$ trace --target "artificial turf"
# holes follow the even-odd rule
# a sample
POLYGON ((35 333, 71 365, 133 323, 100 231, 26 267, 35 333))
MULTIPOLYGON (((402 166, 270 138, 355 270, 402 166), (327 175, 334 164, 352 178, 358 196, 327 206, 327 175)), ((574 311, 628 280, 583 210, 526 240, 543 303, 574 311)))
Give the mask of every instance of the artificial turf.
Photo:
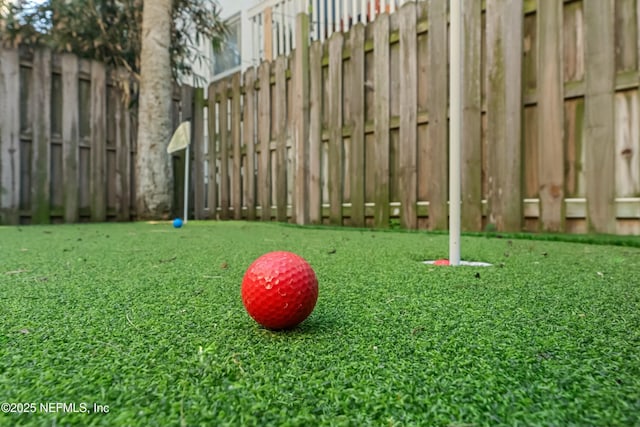
POLYGON ((462 238, 463 258, 494 263, 490 268, 426 266, 420 261, 447 257, 448 237, 442 234, 385 232, 345 229, 302 228, 272 224, 236 222, 189 222, 183 229, 148 223, 12 227, 0 227, 0 401, 31 413, 0 413, 0 425, 253 426, 552 426, 640 426, 640 247, 472 236, 462 238), (315 270, 321 286, 316 311, 293 331, 273 332, 259 327, 245 312, 238 292, 244 271, 255 258, 271 250, 291 250, 306 258, 315 270), (109 410, 91 414, 94 403, 109 410))

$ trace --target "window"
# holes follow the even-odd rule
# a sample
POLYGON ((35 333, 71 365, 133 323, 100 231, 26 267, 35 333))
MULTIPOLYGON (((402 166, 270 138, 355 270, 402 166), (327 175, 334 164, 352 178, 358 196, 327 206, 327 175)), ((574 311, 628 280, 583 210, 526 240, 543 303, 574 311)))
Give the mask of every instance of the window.
POLYGON ((216 75, 225 74, 240 68, 241 64, 241 17, 239 13, 229 18, 227 22, 229 30, 229 34, 227 39, 223 44, 221 52, 214 54, 214 74, 216 75))

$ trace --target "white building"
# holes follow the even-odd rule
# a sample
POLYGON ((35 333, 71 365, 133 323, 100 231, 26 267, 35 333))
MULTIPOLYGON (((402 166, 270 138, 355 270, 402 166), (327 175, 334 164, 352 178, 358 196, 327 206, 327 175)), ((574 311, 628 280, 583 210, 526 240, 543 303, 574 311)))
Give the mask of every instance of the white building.
POLYGON ((211 81, 227 76, 237 71, 242 71, 251 66, 257 66, 263 59, 273 59, 282 54, 288 54, 294 48, 295 16, 301 12, 309 14, 311 19, 310 40, 324 40, 337 31, 345 31, 358 22, 366 23, 371 21, 382 12, 392 13, 404 3, 415 0, 214 0, 221 9, 221 17, 228 20, 230 36, 223 52, 214 55, 209 45, 207 54, 212 58, 208 69, 203 74, 211 81))

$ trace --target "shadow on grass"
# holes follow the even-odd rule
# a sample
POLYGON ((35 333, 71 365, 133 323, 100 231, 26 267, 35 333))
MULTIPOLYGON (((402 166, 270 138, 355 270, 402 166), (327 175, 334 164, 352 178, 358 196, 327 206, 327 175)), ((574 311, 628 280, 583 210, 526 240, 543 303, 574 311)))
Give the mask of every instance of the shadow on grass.
POLYGON ((271 330, 260 326, 261 331, 283 336, 312 336, 333 335, 338 328, 340 328, 339 321, 335 318, 326 313, 318 313, 313 315, 292 329, 278 330, 271 330))

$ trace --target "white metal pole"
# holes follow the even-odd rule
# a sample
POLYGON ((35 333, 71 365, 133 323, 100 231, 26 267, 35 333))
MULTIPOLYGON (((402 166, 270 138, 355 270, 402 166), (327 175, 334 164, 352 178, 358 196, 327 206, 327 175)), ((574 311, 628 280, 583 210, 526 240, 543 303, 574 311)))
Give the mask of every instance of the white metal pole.
POLYGON ((186 146, 185 155, 185 166, 184 187, 183 185, 184 191, 184 210, 183 223, 186 224, 188 219, 188 206, 189 184, 189 174, 190 152, 190 144, 186 146))
POLYGON ((461 204, 461 185, 460 181, 461 165, 461 124, 462 114, 461 91, 462 82, 461 78, 462 64, 462 25, 461 0, 451 0, 450 7, 450 100, 450 113, 449 132, 450 136, 449 159, 449 264, 455 266, 460 264, 461 204))

